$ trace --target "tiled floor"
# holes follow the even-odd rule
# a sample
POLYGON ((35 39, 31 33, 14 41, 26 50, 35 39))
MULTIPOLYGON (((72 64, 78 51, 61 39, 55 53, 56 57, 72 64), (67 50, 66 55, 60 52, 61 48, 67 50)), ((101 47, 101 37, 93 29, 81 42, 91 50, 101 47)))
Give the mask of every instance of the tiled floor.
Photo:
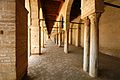
POLYGON ((81 47, 70 46, 70 50, 69 54, 65 54, 63 51, 63 47, 59 47, 56 45, 50 40, 49 39, 45 45, 45 48, 43 49, 42 50, 43 53, 40 55, 35 55, 30 57, 29 60, 28 74, 29 80, 120 80, 120 59, 108 56, 101 54, 100 53, 99 62, 99 77, 97 78, 91 78, 88 74, 88 73, 83 72, 82 67, 82 61, 83 51, 81 47))

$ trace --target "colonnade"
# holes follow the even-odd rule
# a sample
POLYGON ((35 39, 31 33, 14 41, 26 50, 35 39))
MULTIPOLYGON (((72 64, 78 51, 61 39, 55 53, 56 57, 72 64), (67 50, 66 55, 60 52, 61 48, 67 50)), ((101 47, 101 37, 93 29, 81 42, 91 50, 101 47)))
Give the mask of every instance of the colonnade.
MULTIPOLYGON (((40 1, 38 4, 38 0, 27 0, 28 3, 30 3, 25 5, 29 7, 28 8, 24 6, 25 0, 14 0, 10 1, 10 0, 0 2, 5 6, 1 6, 1 12, 6 15, 5 17, 2 17, 1 16, 1 21, 5 24, 5 25, 0 28, 3 29, 5 28, 3 27, 7 27, 5 32, 8 31, 8 33, 10 32, 14 32, 10 35, 7 35, 8 37, 4 34, 4 30, 1 30, 1 42, 4 42, 5 39, 7 43, 3 43, 0 45, 4 47, 4 49, 0 51, 9 56, 5 56, 1 54, 4 59, 1 65, 1 66, 5 66, 5 67, 0 74, 1 75, 2 74, 3 75, 2 79, 4 79, 9 80, 9 79, 13 80, 22 78, 26 73, 28 64, 26 54, 27 56, 27 32, 26 27, 29 26, 28 28, 28 53, 32 54, 30 55, 35 55, 35 54, 39 55, 41 52, 41 46, 42 48, 46 47, 44 45, 45 42, 48 38, 48 32, 44 21, 39 19, 43 19, 44 18, 43 15, 39 10, 43 8, 40 5, 40 1), (6 22, 2 20, 9 20, 9 17, 6 17, 7 16, 10 16, 12 19, 11 20, 6 22), (28 19, 29 25, 27 23, 27 16, 26 16, 28 12, 29 12, 28 19), (6 49, 6 46, 3 45, 13 46, 6 49), (19 65, 24 63, 24 66, 19 65), (6 14, 6 13, 7 10, 9 14, 6 14), (10 27, 14 28, 10 30, 11 29, 8 27, 10 27), (22 58, 24 61, 20 61, 22 58), (10 6, 11 9, 8 9, 9 7, 10 6), (9 26, 6 26, 7 23, 9 26), (18 3, 20 4, 18 7, 18 3), (11 39, 11 35, 13 36, 11 39), (22 57, 21 59, 21 55, 22 53, 22 57), (4 7, 7 6, 8 8, 4 7), (10 40, 11 42, 7 41, 10 40), (5 48, 6 52, 4 50, 5 48), (10 66, 10 68, 7 67, 10 66), (39 16, 41 16, 42 14, 42 17, 39 16), (4 63, 5 65, 2 64, 4 63), (2 73, 4 72, 5 74, 2 73), (9 55, 8 53, 9 51, 9 55), (7 75, 7 79, 6 77, 7 75)), ((84 47, 83 66, 83 70, 90 73, 88 74, 93 77, 96 77, 98 72, 98 64, 99 44, 99 19, 103 8, 98 6, 101 6, 101 1, 104 2, 101 0, 91 0, 90 6, 94 9, 96 9, 92 13, 86 16, 84 25, 84 47)), ((64 5, 66 5, 67 5, 67 8, 64 6, 61 8, 60 16, 62 13, 64 18, 65 18, 64 24, 63 26, 63 19, 61 20, 60 20, 62 23, 58 24, 56 30, 53 36, 51 35, 55 41, 58 46, 62 46, 64 43, 64 52, 67 53, 69 52, 69 42, 71 45, 72 41, 72 28, 70 28, 70 19, 67 17, 70 17, 70 11, 72 6, 73 0, 65 0, 64 5), (70 3, 71 5, 68 4, 70 3)), ((76 34, 73 36, 76 36, 75 46, 79 46, 80 41, 79 40, 79 34, 80 36, 79 30, 79 26, 77 25, 78 26, 76 29, 76 34)), ((84 0, 83 2, 87 3, 88 2, 89 3, 90 0, 84 0)), ((81 2, 81 7, 84 3, 81 2)), ((90 8, 85 9, 88 10, 92 8, 90 8)), ((88 6, 87 4, 87 6, 85 5, 87 8, 88 6)), ((82 8, 81 11, 82 13, 82 8)))
MULTIPOLYGON (((97 75, 98 71, 97 73, 98 69, 98 62, 99 46, 99 20, 101 13, 94 13, 84 19, 84 47, 83 62, 83 69, 85 72, 89 72, 89 75, 93 77, 97 77, 98 73, 97 75)), ((60 27, 57 31, 56 29, 56 34, 54 34, 54 37, 56 37, 55 39, 57 40, 55 41, 58 46, 62 46, 61 45, 62 40, 65 40, 63 41, 64 43, 64 52, 67 53, 68 53, 68 43, 71 44, 72 44, 72 29, 71 27, 67 30, 68 29, 60 31, 60 27), (62 37, 63 36, 65 37, 62 37)), ((80 29, 79 31, 80 26, 78 25, 77 24, 76 30, 76 34, 74 36, 76 37, 75 41, 76 39, 75 43, 76 41, 75 46, 77 46, 78 47, 80 43, 80 39, 79 41, 80 37, 79 38, 80 34, 80 29)))

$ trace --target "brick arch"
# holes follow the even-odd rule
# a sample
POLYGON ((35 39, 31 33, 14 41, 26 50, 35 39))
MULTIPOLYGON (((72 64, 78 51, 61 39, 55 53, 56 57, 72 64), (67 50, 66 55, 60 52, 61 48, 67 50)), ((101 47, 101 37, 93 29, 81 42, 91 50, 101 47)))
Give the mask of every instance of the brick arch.
POLYGON ((72 6, 74 0, 69 0, 67 7, 66 14, 66 20, 69 20, 70 22, 70 14, 72 6))
POLYGON ((69 0, 68 3, 66 13, 66 27, 69 27, 70 23, 70 14, 72 6, 74 0, 69 0))

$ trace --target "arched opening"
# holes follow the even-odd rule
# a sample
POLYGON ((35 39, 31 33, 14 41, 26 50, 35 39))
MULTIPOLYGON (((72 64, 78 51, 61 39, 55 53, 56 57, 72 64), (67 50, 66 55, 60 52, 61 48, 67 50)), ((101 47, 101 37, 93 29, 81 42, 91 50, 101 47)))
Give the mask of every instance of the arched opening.
MULTIPOLYGON (((64 79, 71 80, 79 80, 77 79, 85 80, 89 80, 93 79, 81 70, 82 69, 83 49, 80 47, 76 47, 72 45, 73 47, 69 49, 71 50, 70 54, 65 54, 64 53, 63 49, 67 53, 68 51, 68 40, 69 42, 68 36, 70 36, 70 31, 68 30, 72 30, 71 34, 72 36, 72 44, 76 45, 79 40, 77 39, 79 35, 78 35, 80 31, 79 29, 81 26, 81 19, 80 21, 81 13, 80 9, 81 3, 80 5, 80 0, 46 0, 1 0, 0 3, 0 58, 0 80, 22 80, 23 77, 26 76, 28 70, 28 75, 30 78, 30 80, 36 79, 39 80, 48 80, 46 79, 55 80, 60 80, 64 79), (45 20, 41 22, 43 24, 40 24, 40 19, 44 18, 42 13, 40 1, 43 1, 48 2, 46 5, 48 10, 50 10, 53 8, 58 9, 58 5, 54 6, 54 4, 58 3, 59 4, 65 2, 63 5, 61 10, 56 13, 55 14, 51 11, 51 14, 45 14, 48 16, 52 19, 51 15, 54 16, 58 16, 57 20, 55 22, 54 29, 53 29, 55 33, 53 35, 56 39, 56 43, 58 40, 56 34, 60 33, 60 42, 58 43, 64 42, 64 49, 62 47, 59 47, 53 43, 49 38, 49 40, 46 44, 45 50, 42 55, 38 55, 41 51, 41 45, 40 43, 41 37, 40 35, 45 38, 43 41, 47 40, 48 36, 48 33, 50 33, 46 27, 45 20), (29 59, 31 58, 31 62, 29 63, 30 67, 29 65, 28 67, 28 56, 32 55, 29 59), (43 28, 45 35, 40 34, 41 28, 43 28), (49 2, 54 3, 51 8, 50 6, 49 8, 49 2), (28 47, 28 52, 27 50, 28 47)), ((104 50, 101 52, 111 55, 111 56, 106 55, 101 53, 99 59, 101 60, 99 65, 100 67, 98 71, 99 71, 99 76, 98 78, 94 78, 95 80, 100 79, 110 79, 115 80, 119 79, 120 71, 119 66, 120 68, 120 59, 114 57, 120 57, 118 51, 118 53, 115 51, 120 49, 118 42, 119 43, 120 43, 119 38, 119 31, 120 33, 119 24, 119 6, 114 4, 119 2, 117 1, 119 0, 110 1, 112 0, 104 0, 109 2, 111 3, 105 3, 106 6, 105 9, 106 12, 102 15, 102 19, 100 21, 100 45, 104 50), (111 66, 113 67, 108 67, 111 66)), ((94 18, 97 16, 92 14, 91 17, 87 15, 87 18, 90 18, 90 22, 85 22, 86 27, 90 28, 91 26, 91 32, 97 32, 95 24, 96 20, 94 22, 94 18), (92 26, 88 25, 92 23, 92 26)), ((93 44, 93 46, 90 50, 96 50, 96 44, 93 44)), ((89 37, 94 37, 98 39, 98 37, 92 34, 97 34, 95 33, 90 33, 93 35, 89 37)), ((92 43, 97 43, 95 39, 91 38, 92 43)), ((85 33, 85 29, 83 26, 81 32, 85 33)), ((55 18, 51 21, 47 19, 49 23, 54 22, 55 18)), ((98 62, 95 60, 91 60, 91 62, 98 62)), ((94 58, 95 54, 91 59, 96 59, 98 58, 94 58)), ((91 51, 89 54, 95 53, 91 51)), ((93 67, 94 69, 98 66, 96 65, 95 64, 95 68, 93 67)), ((25 78, 24 78, 23 80, 29 80, 25 78)), ((84 37, 85 39, 85 35, 83 35, 82 38, 84 37)), ((94 2, 93 4, 97 3, 97 0, 96 1, 96 3, 94 2)), ((87 0, 85 1, 89 1, 91 0, 87 0)), ((90 8, 88 7, 88 9, 92 9, 90 8)), ((84 49, 85 51, 85 47, 84 45, 84 49)), ((90 65, 94 65, 93 63, 90 65)), ((48 29, 51 30, 51 28, 48 29)))
POLYGON ((71 21, 76 18, 80 15, 81 15, 81 9, 80 11, 81 5, 81 0, 74 0, 71 8, 70 15, 70 21, 71 21))
MULTIPOLYGON (((78 17, 78 14, 79 16, 81 12, 80 9, 81 4, 77 4, 82 2, 79 0, 70 0, 68 3, 67 9, 66 12, 67 10, 66 15, 66 20, 64 21, 66 21, 65 25, 66 23, 65 27, 66 25, 65 32, 65 38, 66 36, 64 46, 64 52, 67 53, 68 53, 69 47, 68 48, 69 38, 69 34, 70 24, 71 20, 77 17, 78 17), (75 11, 75 15, 74 13, 75 11), (77 10, 77 11, 76 12, 76 10, 77 10)), ((79 39, 77 42, 78 44, 79 39)), ((80 32, 78 31, 77 31, 78 33, 80 32)), ((78 21, 78 23, 79 23, 79 22, 78 21)), ((78 29, 79 29, 79 28, 78 27, 78 29)))
POLYGON ((71 8, 70 15, 70 23, 69 36, 69 40, 70 38, 69 43, 76 46, 80 46, 80 45, 81 41, 80 43, 81 35, 81 25, 82 27, 81 21, 82 23, 81 18, 81 9, 80 11, 81 5, 81 0, 74 0, 71 8), (75 35, 77 36, 74 36, 75 35))

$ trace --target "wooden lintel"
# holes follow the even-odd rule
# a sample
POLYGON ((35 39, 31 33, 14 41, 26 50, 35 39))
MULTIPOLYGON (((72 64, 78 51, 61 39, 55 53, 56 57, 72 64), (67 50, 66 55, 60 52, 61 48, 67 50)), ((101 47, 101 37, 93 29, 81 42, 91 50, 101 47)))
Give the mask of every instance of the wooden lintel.
POLYGON ((69 23, 78 24, 84 24, 84 23, 72 22, 69 23))
POLYGON ((63 22, 65 21, 61 21, 51 20, 44 20, 47 22, 63 22))
POLYGON ((117 8, 120 8, 120 6, 118 5, 113 4, 106 2, 104 2, 105 5, 117 8))
MULTIPOLYGON (((58 27, 47 27, 50 28, 60 28, 58 27)), ((45 26, 44 28, 46 28, 45 26)))
POLYGON ((48 22, 63 22, 65 21, 61 21, 51 20, 39 19, 40 20, 48 22))

